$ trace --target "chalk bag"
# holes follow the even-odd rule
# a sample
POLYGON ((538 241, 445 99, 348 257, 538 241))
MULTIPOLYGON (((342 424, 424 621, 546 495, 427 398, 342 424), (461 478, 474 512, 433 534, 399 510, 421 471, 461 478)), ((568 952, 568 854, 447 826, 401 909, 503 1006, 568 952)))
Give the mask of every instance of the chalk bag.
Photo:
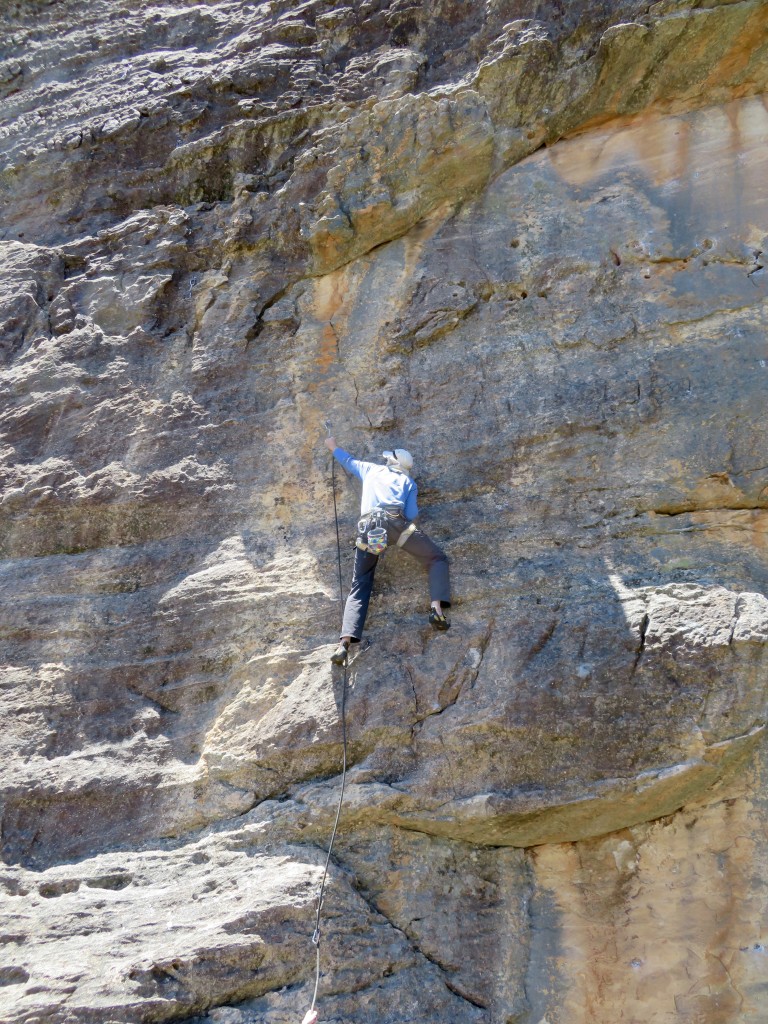
POLYGON ((387 548, 387 531, 382 527, 374 527, 368 530, 367 537, 367 547, 370 552, 375 555, 379 555, 387 548))

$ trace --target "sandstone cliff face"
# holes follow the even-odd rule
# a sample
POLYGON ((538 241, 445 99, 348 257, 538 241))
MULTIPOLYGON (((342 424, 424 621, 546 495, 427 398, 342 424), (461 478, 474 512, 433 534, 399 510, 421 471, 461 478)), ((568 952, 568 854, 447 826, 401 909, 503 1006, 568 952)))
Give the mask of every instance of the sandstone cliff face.
MULTIPOLYGON (((333 506, 323 423, 361 457, 401 443, 416 454, 423 526, 450 553, 455 594, 450 633, 430 633, 424 579, 401 551, 383 559, 367 627, 374 644, 351 665, 347 698, 350 775, 324 913, 320 1019, 507 1024, 723 1024, 768 1021, 768 809, 764 792, 768 607, 768 458, 765 252, 768 248, 768 7, 758 2, 406 1, 59 3, 5 4, 0 59, 0 695, 3 707, 0 1019, 17 1024, 116 1024, 184 1018, 207 1024, 280 1024, 302 1018, 314 986, 314 903, 340 787, 342 678, 327 661, 340 622, 333 506)), ((347 584, 358 498, 350 481, 337 482, 347 584)))

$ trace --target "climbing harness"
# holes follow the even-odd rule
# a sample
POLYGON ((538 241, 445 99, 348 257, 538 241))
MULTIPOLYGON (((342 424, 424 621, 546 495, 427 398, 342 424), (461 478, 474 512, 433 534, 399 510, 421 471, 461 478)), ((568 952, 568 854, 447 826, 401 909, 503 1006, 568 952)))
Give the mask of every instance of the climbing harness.
MULTIPOLYGON (((396 505, 376 507, 359 520, 357 526, 358 535, 355 543, 358 548, 376 555, 381 555, 388 546, 387 521, 392 521, 402 518, 403 514, 400 506, 396 505)), ((416 529, 415 523, 410 523, 401 533, 396 543, 396 547, 401 547, 416 529)))
POLYGON ((391 515, 383 508, 376 508, 358 521, 357 527, 358 535, 355 542, 358 548, 376 555, 381 555, 385 550, 388 544, 386 521, 391 515))
MULTIPOLYGON (((342 762, 341 785, 336 814, 317 900, 315 924, 312 941, 316 951, 316 961, 315 982, 311 1006, 304 1018, 302 1024, 315 1024, 318 1017, 315 1009, 320 979, 320 963, 321 915, 324 895, 330 861, 337 832, 343 801, 346 780, 347 760, 346 705, 347 681, 347 658, 343 665, 343 674, 341 708, 342 740, 342 762)), ((331 469, 333 501, 336 533, 339 594, 342 616, 344 608, 341 556, 341 546, 335 484, 335 461, 332 457, 331 469)), ((330 436, 330 424, 326 425, 330 436)))
POLYGON ((401 534, 396 543, 396 547, 401 548, 411 535, 415 532, 417 528, 415 523, 411 522, 401 534))

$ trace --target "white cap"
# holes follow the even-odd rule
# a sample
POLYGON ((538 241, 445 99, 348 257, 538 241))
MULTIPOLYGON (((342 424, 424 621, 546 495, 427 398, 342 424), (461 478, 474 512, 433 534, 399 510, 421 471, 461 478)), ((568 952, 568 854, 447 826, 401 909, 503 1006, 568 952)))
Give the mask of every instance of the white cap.
POLYGON ((388 466, 400 470, 409 476, 413 467, 413 456, 405 449, 398 448, 393 450, 384 451, 382 455, 388 466))

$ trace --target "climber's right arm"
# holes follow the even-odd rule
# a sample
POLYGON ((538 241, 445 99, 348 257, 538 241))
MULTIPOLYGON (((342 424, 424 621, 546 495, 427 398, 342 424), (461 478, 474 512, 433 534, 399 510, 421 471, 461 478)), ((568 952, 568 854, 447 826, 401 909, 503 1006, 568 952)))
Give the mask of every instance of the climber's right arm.
POLYGON ((355 476, 362 481, 370 470, 375 468, 374 464, 355 459, 352 455, 336 445, 334 438, 328 438, 325 443, 333 453, 334 458, 341 464, 346 471, 355 476), (333 448, 330 447, 333 442, 333 448))

